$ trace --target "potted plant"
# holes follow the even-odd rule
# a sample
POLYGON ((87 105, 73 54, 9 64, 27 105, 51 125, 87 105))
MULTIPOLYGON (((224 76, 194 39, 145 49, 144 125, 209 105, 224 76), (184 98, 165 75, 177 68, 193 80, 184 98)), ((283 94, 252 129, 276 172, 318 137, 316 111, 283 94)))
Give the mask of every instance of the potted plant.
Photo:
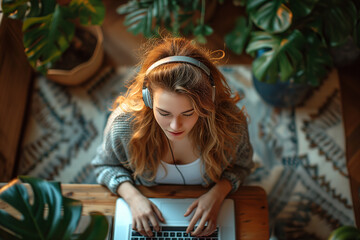
POLYGON ((360 12, 359 4, 355 1, 347 0, 343 1, 333 0, 326 1, 316 0, 303 2, 298 0, 286 1, 254 0, 244 2, 248 16, 240 18, 233 32, 227 36, 227 42, 229 47, 236 50, 243 50, 255 57, 252 66, 254 85, 264 100, 276 106, 285 107, 293 106, 302 102, 313 86, 318 86, 327 75, 333 66, 333 59, 331 53, 331 48, 344 44, 350 35, 356 40, 359 48, 360 44, 358 37, 360 30, 359 26, 360 12))
POLYGON ((99 26, 103 22, 105 14, 105 8, 101 0, 81 1, 83 0, 41 0, 37 1, 29 0, 2 0, 2 8, 5 16, 12 18, 21 20, 23 23, 23 41, 26 55, 30 64, 36 71, 47 75, 47 77, 57 82, 64 84, 73 85, 78 84, 87 79, 96 72, 102 62, 103 56, 103 50, 102 46, 103 38, 101 30, 99 26), (84 55, 83 59, 73 61, 76 63, 74 67, 65 67, 59 66, 59 61, 67 63, 72 60, 64 59, 72 51, 78 51, 72 56, 79 56, 84 55), (94 43, 90 50, 86 50, 88 41, 83 40, 93 38, 94 43), (92 34, 88 36, 83 29, 89 30, 92 34), (54 69, 54 66, 60 67, 62 69, 54 69), (80 34, 85 32, 85 36, 80 34))
MULTIPOLYGON (((232 0, 233 4, 239 7, 239 17, 236 22, 234 29, 225 36, 226 46, 238 54, 245 52, 251 55, 255 58, 252 65, 255 86, 266 101, 274 105, 285 107, 297 105, 314 86, 318 86, 333 67, 333 56, 331 50, 346 43, 349 38, 353 39, 359 49, 360 47, 360 5, 358 0, 311 0, 307 1, 297 0, 232 0), (263 87, 272 89, 263 91, 263 87)), ((195 38, 205 42, 204 38, 212 33, 213 29, 202 21, 203 14, 195 15, 196 11, 204 12, 207 1, 168 1, 167 6, 160 0, 139 1, 131 0, 120 8, 118 13, 127 14, 124 23, 132 33, 145 32, 146 38, 154 35, 159 27, 164 26, 172 33, 193 34, 195 38), (194 22, 199 24, 194 26, 194 22)), ((224 0, 217 1, 222 4, 224 0)))
POLYGON ((24 176, 20 176, 19 178, 12 181, 0 189, 0 199, 10 205, 13 211, 6 211, 0 208, 0 239, 65 239, 105 239, 108 233, 108 223, 105 216, 97 212, 91 213, 91 221, 83 233, 75 234, 81 215, 82 209, 82 203, 78 200, 76 200, 62 196, 60 183, 56 182, 49 182, 36 178, 24 176), (25 184, 31 187, 32 194, 30 194, 25 184))

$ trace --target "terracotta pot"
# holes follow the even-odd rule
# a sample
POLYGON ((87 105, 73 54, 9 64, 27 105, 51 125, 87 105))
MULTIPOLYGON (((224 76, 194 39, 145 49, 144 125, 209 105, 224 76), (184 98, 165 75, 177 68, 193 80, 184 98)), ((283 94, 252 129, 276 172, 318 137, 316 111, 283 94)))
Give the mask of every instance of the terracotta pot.
POLYGON ((67 85, 78 85, 84 82, 94 75, 100 67, 102 63, 104 57, 103 40, 103 36, 102 32, 101 27, 97 26, 93 26, 84 28, 88 30, 97 38, 97 43, 92 57, 88 61, 81 64, 77 66, 70 70, 53 69, 49 69, 47 74, 47 78, 51 80, 60 84, 67 85))

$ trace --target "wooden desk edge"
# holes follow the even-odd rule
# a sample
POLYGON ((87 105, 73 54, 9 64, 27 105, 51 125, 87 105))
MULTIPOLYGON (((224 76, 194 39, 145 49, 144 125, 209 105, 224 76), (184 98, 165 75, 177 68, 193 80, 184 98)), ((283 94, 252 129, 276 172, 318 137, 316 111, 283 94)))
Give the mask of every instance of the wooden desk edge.
MULTIPOLYGON (((228 198, 235 200, 236 223, 238 228, 237 231, 237 239, 269 239, 269 224, 268 205, 265 190, 258 186, 241 186, 237 192, 229 194, 228 198)), ((84 205, 84 212, 88 213, 92 211, 98 211, 108 215, 113 215, 115 211, 115 205, 116 199, 120 197, 111 193, 106 187, 98 185, 90 185, 62 184, 63 195, 81 200, 84 205), (87 193, 91 191, 91 195, 87 193)), ((201 186, 184 186, 162 185, 151 187, 137 186, 140 191, 147 197, 168 198, 197 198, 209 190, 201 186)))
MULTIPOLYGON (((164 193, 168 197, 180 197, 185 194, 189 194, 192 196, 199 196, 208 191, 210 189, 199 185, 187 186, 161 185, 157 186, 151 187, 139 186, 136 187, 146 196, 149 197, 155 197, 160 196, 161 198, 164 193)), ((109 195, 116 198, 120 197, 112 193, 104 186, 97 184, 61 184, 63 193, 65 195, 70 195, 75 192, 87 192, 89 191, 109 195)), ((238 191, 229 194, 228 196, 229 198, 238 196, 239 195, 248 195, 250 192, 252 196, 253 195, 261 196, 266 198, 266 192, 262 187, 258 186, 241 186, 238 191)))
MULTIPOLYGON (((268 207, 265 190, 258 186, 241 186, 237 192, 229 194, 228 198, 235 200, 235 205, 237 232, 237 239, 269 239, 268 207)), ((113 216, 115 212, 115 202, 120 197, 112 193, 105 187, 97 184, 62 184, 62 193, 64 196, 79 200, 83 203, 83 215, 87 215, 91 212, 95 211, 103 213, 104 215, 113 216)), ((196 198, 209 190, 201 186, 184 186, 162 185, 161 186, 149 187, 137 186, 142 193, 147 197, 170 198, 196 198)), ((0 209, 3 208, 0 201, 0 209)))

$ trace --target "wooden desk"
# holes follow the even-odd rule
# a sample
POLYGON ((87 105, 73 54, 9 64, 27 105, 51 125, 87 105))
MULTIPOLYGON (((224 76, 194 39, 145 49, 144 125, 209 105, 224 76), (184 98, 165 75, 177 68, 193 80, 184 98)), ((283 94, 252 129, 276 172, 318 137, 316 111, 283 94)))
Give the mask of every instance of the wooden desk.
MULTIPOLYGON (((255 240, 269 239, 268 208, 265 191, 259 187, 243 186, 237 192, 229 195, 230 198, 235 200, 236 221, 237 227, 236 229, 237 239, 248 239, 255 240)), ((99 211, 107 215, 114 215, 115 209, 115 204, 117 197, 104 187, 99 185, 75 184, 62 184, 63 195, 76 199, 81 200, 83 204, 83 214, 86 215, 92 211, 99 211)), ((170 198, 197 198, 208 190, 200 186, 173 186, 165 185, 148 188, 143 186, 138 186, 139 190, 147 197, 170 198)))

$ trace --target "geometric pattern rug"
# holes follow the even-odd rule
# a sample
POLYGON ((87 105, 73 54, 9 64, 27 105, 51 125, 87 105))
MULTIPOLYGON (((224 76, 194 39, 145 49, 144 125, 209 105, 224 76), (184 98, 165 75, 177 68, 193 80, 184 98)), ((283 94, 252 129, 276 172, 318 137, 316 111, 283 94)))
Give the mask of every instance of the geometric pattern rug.
MULTIPOLYGON (((250 118, 249 128, 250 140, 254 148, 255 171, 248 177, 246 184, 261 186, 266 190, 268 199, 270 230, 273 239, 327 239, 331 231, 342 225, 355 225, 353 208, 346 162, 344 132, 341 108, 341 99, 337 71, 333 70, 323 84, 313 91, 304 104, 295 108, 276 109, 262 101, 252 84, 251 75, 251 65, 225 65, 218 68, 224 74, 233 92, 237 91, 245 98, 239 102, 239 107, 245 106, 250 118)), ((95 154, 97 146, 101 143, 103 130, 113 101, 118 94, 126 90, 125 83, 131 80, 137 69, 133 67, 120 67, 117 69, 107 68, 89 81, 79 86, 69 87, 54 83, 41 76, 37 77, 31 98, 31 103, 21 150, 18 174, 35 176, 64 183, 96 183, 90 163, 95 154)))

